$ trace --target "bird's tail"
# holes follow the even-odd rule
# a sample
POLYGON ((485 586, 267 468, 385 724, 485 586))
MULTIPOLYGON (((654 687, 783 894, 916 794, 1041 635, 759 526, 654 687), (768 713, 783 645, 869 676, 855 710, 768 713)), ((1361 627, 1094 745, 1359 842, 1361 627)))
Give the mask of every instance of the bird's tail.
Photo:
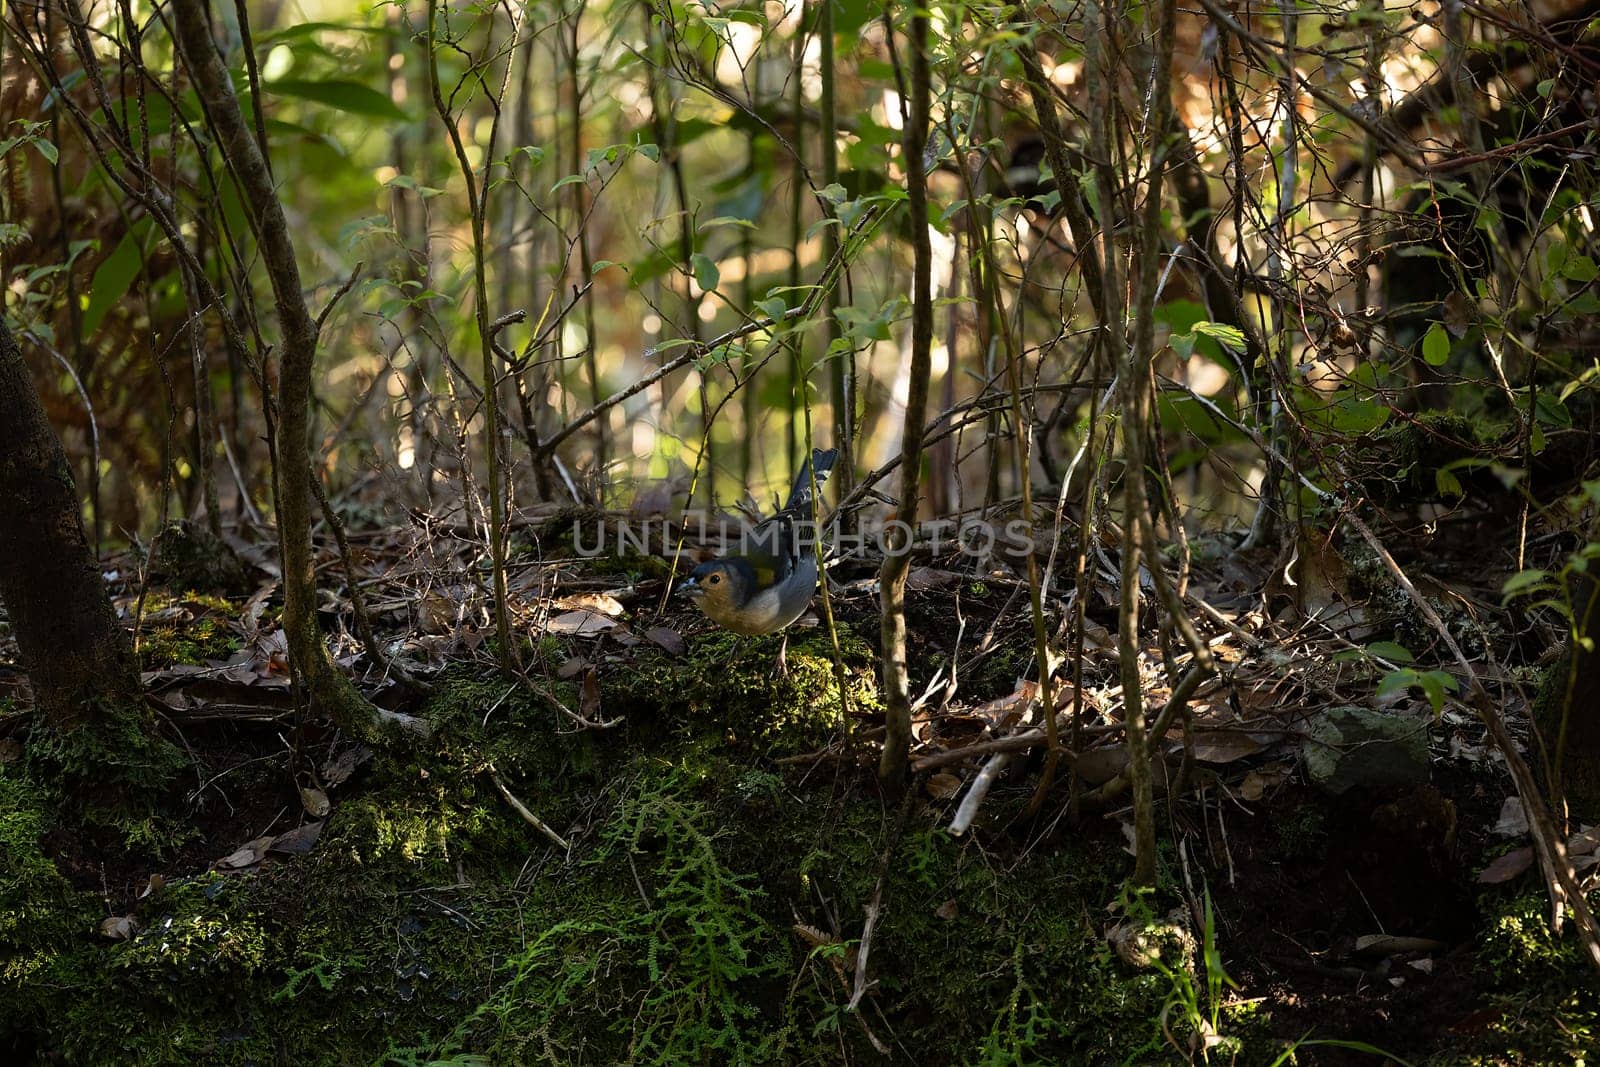
POLYGON ((813 450, 811 458, 803 465, 795 480, 789 498, 783 509, 787 512, 801 511, 809 513, 812 501, 812 489, 813 471, 816 489, 820 491, 832 470, 838 455, 838 449, 813 450))

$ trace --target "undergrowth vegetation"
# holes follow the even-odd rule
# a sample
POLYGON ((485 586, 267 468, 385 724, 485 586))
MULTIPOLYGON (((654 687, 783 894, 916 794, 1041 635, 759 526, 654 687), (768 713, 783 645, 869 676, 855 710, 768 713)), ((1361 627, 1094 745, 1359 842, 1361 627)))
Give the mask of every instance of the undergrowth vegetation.
POLYGON ((956 841, 919 818, 897 836, 895 813, 838 772, 800 776, 758 768, 753 745, 820 746, 838 715, 819 700, 794 702, 798 685, 832 679, 831 665, 797 642, 788 680, 769 677, 768 661, 706 685, 698 663, 640 671, 641 685, 607 686, 607 704, 633 712, 624 731, 559 733, 555 709, 498 681, 451 675, 427 710, 438 727, 430 752, 410 760, 376 760, 332 814, 315 849, 301 858, 272 857, 248 874, 207 872, 166 879, 133 906, 138 931, 122 942, 95 936, 107 906, 91 888, 74 889, 48 855, 60 834, 49 797, 8 767, 0 778, 0 951, 5 959, 0 1029, 17 1052, 53 1049, 73 1062, 564 1063, 830 1063, 877 1040, 905 1049, 946 1049, 951 1063, 1114 1058, 1162 1046, 1154 1020, 1164 995, 1162 978, 1120 966, 1099 933, 1099 907, 1114 895, 1121 859, 1085 845, 1006 860, 956 841), (847 1009, 863 912, 892 843, 897 852, 870 952, 875 986, 856 1013, 847 1009), (551 848, 499 798, 486 774, 491 767, 546 820, 576 829, 570 855, 551 848))
MULTIPOLYGON (((794 682, 741 667, 713 678, 703 663, 660 660, 602 688, 606 707, 630 712, 626 728, 567 732, 553 706, 498 679, 450 673, 427 710, 438 728, 426 751, 404 760, 378 758, 353 781, 308 855, 270 858, 247 873, 196 872, 160 880, 132 908, 137 928, 126 941, 96 936, 107 907, 91 870, 62 873, 52 856, 65 842, 52 797, 10 765, 0 770, 0 1027, 14 1056, 50 1052, 77 1063, 676 1064, 840 1063, 843 1056, 876 1058, 873 1044, 930 1063, 1165 1063, 1200 1043, 1240 1063, 1270 1063, 1280 1052, 1266 1010, 1228 994, 1224 945, 1210 928, 1188 932, 1140 904, 1121 908, 1155 949, 1130 965, 1107 942, 1125 857, 1107 841, 1058 839, 1015 853, 952 838, 920 807, 905 822, 850 770, 784 770, 761 757, 765 745, 799 751, 823 744, 838 718, 831 669, 811 640, 791 648, 791 668, 824 696, 797 702, 794 682), (547 821, 572 831, 570 854, 550 847, 495 792, 491 770, 547 821), (869 944, 872 987, 851 1011, 864 907, 876 897, 884 907, 869 944)), ((1490 925, 1483 958, 1506 991, 1535 989, 1540 1021, 1509 1012, 1479 1040, 1486 1064, 1517 1048, 1548 1058, 1582 1048, 1595 1034, 1596 1006, 1573 948, 1549 939, 1537 895, 1485 899, 1490 925)), ((698 655, 728 656, 715 642, 698 655)))

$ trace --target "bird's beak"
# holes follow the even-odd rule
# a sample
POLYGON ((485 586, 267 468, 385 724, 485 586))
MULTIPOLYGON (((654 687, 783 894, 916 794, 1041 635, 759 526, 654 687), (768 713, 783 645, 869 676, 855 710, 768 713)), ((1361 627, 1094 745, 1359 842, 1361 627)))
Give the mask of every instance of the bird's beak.
POLYGON ((696 579, 691 577, 685 580, 676 590, 676 595, 696 600, 704 596, 705 592, 704 588, 700 586, 696 579))

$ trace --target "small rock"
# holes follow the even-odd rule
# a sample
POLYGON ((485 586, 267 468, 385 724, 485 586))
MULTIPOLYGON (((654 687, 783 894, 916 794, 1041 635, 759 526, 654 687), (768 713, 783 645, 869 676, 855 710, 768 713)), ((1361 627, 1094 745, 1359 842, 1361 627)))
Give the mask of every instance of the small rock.
POLYGON ((1301 745, 1310 781, 1328 793, 1339 796, 1356 787, 1367 788, 1423 783, 1428 780, 1427 721, 1399 714, 1380 712, 1354 706, 1332 708, 1313 724, 1301 745))

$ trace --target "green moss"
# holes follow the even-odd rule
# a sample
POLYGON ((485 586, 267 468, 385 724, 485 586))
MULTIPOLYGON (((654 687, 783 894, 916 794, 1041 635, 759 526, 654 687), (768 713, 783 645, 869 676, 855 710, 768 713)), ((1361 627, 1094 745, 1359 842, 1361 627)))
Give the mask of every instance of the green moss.
MULTIPOLYGON (((1477 953, 1496 983, 1487 1005, 1496 1010, 1487 1031, 1457 1063, 1581 1063, 1600 1046, 1600 987, 1569 922, 1560 936, 1550 930, 1548 896, 1538 889, 1520 892, 1492 891, 1483 896, 1487 918, 1477 953)), ((1600 892, 1591 892, 1588 899, 1591 909, 1600 906, 1600 892)))
MULTIPOLYGON (((603 706, 608 714, 625 714, 635 734, 714 742, 736 752, 781 755, 817 748, 838 732, 841 709, 831 644, 826 632, 820 629, 791 634, 787 652, 788 676, 775 672, 781 637, 743 638, 717 629, 692 638, 688 655, 678 659, 652 650, 638 650, 632 661, 602 674, 603 706)), ((839 634, 852 714, 870 713, 880 708, 871 648, 845 624, 839 625, 839 634)))
POLYGON ((157 670, 180 664, 201 664, 208 660, 225 660, 242 646, 241 639, 227 621, 237 615, 237 609, 228 601, 219 597, 189 591, 180 596, 159 592, 149 593, 144 608, 145 623, 140 632, 139 659, 142 670, 157 670))
POLYGON ((64 976, 63 962, 73 942, 81 940, 94 925, 93 912, 75 893, 41 849, 40 840, 54 825, 55 798, 25 780, 0 771, 0 1033, 30 1031, 42 1023, 48 985, 64 976))
MULTIPOLYGON (((150 717, 141 706, 128 707, 108 702, 92 710, 84 722, 60 732, 41 719, 34 722, 26 747, 27 766, 32 777, 58 785, 74 810, 93 823, 115 826, 131 835, 132 844, 150 828, 150 819, 159 818, 158 804, 175 777, 188 764, 182 752, 156 732, 150 717)), ((157 836, 170 837, 171 826, 157 836)))
MULTIPOLYGON (((1343 553, 1353 591, 1365 597, 1364 605, 1373 624, 1386 630, 1385 634, 1420 658, 1439 642, 1438 633, 1418 610, 1410 594, 1395 581, 1386 564, 1365 543, 1355 543, 1343 553)), ((1477 618, 1459 601, 1422 594, 1468 657, 1481 655, 1486 647, 1496 647, 1501 635, 1496 623, 1477 618)))
MULTIPOLYGON (((790 649, 791 679, 770 679, 770 647, 758 641, 721 674, 707 671, 704 657, 726 652, 723 641, 698 639, 688 660, 643 657, 637 679, 608 667, 602 692, 605 714, 629 716, 619 730, 575 732, 549 698, 492 675, 452 672, 424 711, 436 726, 432 740, 401 758, 379 755, 332 813, 313 852, 300 858, 269 857, 254 874, 179 876, 137 905, 138 934, 115 944, 91 935, 104 913, 95 893, 74 893, 37 845, 51 823, 49 798, 0 793, 0 941, 7 967, 0 1021, 7 1032, 70 1063, 430 1063, 442 1060, 517 1063, 830 1063, 874 1057, 863 1023, 881 1040, 957 1062, 1164 1062, 1157 1018, 1169 985, 1159 973, 1130 973, 1109 951, 1099 929, 1126 860, 1116 849, 1062 844, 1004 861, 935 828, 938 812, 915 812, 894 852, 870 959, 870 1011, 848 1013, 851 954, 895 821, 875 795, 827 775, 785 774, 767 760, 768 751, 825 742, 838 721, 826 635, 809 634, 790 649), (570 854, 555 849, 512 810, 487 778, 490 766, 522 801, 573 841, 570 854)), ((847 657, 864 701, 872 696, 863 643, 847 633, 847 657)))
POLYGON ((153 998, 175 997, 184 983, 200 981, 226 986, 244 984, 262 970, 269 956, 270 938, 262 917, 249 908, 211 907, 214 901, 238 886, 239 877, 208 874, 163 888, 140 907, 145 923, 131 939, 110 956, 110 965, 130 982, 143 985, 153 998))

